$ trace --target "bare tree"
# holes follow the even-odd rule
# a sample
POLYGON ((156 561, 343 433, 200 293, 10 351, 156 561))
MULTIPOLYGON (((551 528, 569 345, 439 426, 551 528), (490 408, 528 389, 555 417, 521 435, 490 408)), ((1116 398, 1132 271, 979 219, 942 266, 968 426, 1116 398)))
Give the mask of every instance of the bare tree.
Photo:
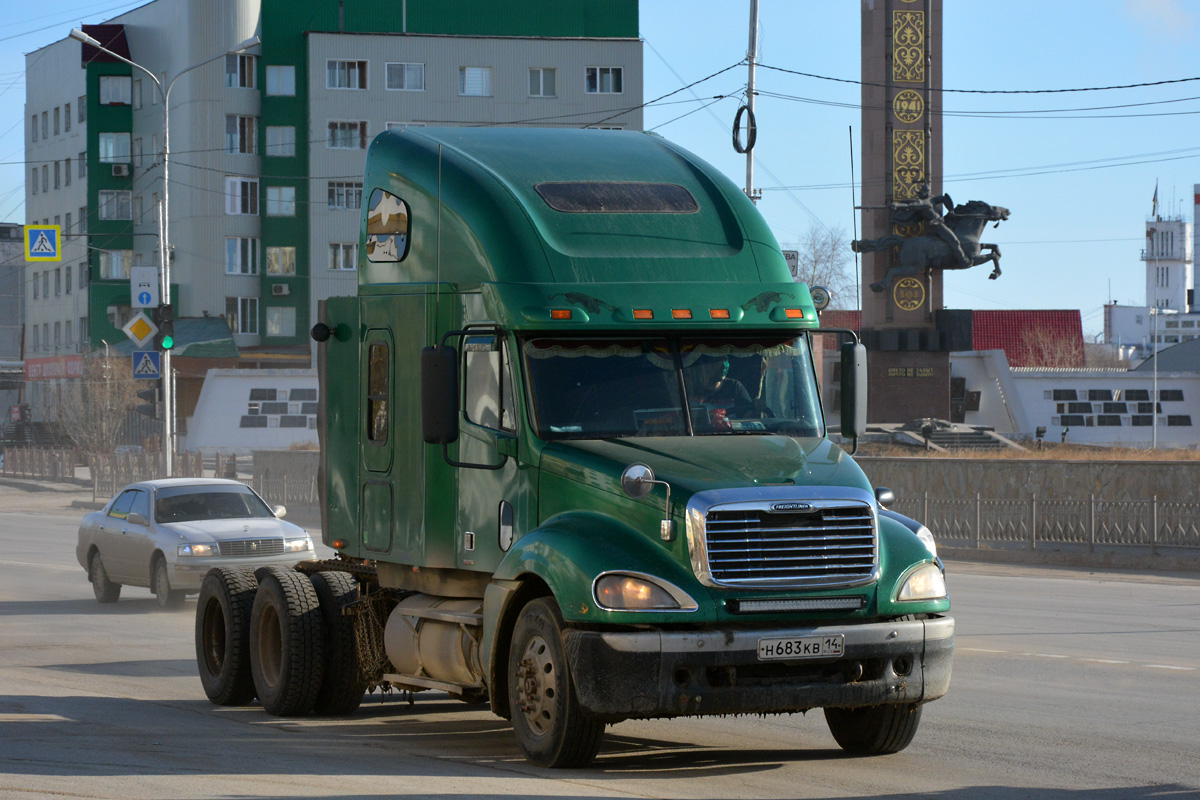
POLYGON ((799 242, 784 244, 782 249, 792 249, 798 251, 798 266, 793 275, 794 280, 805 283, 809 286, 822 286, 828 290, 832 298, 831 308, 853 308, 856 302, 855 287, 855 277, 852 272, 852 252, 844 230, 839 226, 829 228, 810 226, 804 233, 799 242))
POLYGON ((1083 367, 1085 363, 1085 354, 1082 342, 1064 338, 1047 327, 1029 327, 1021 333, 1019 347, 1022 353, 1014 361, 1014 366, 1047 367, 1083 367))
POLYGON ((104 454, 113 452, 129 411, 136 403, 136 391, 149 385, 147 381, 138 381, 131 376, 128 358, 94 356, 83 360, 83 378, 78 381, 71 381, 57 387, 51 405, 53 416, 59 420, 78 447, 90 454, 104 454))

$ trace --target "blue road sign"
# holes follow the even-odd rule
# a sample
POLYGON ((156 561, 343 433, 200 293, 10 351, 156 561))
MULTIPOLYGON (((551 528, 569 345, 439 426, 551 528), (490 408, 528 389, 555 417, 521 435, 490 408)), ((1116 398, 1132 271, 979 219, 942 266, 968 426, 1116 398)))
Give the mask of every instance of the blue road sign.
POLYGON ((61 261, 60 242, 60 225, 26 225, 25 230, 25 257, 27 261, 61 261))
POLYGON ((161 353, 157 351, 134 351, 132 357, 132 374, 135 379, 157 379, 161 377, 161 353))
POLYGON ((142 307, 149 307, 152 301, 153 297, 151 293, 147 291, 144 291, 138 294, 138 300, 142 307))

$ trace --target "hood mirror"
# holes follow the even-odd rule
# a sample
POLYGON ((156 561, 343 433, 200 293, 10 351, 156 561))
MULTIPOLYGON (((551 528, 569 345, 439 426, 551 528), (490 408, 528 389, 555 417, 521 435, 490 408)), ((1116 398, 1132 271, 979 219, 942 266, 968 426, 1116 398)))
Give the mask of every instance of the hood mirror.
POLYGON ((672 541, 674 537, 674 523, 670 518, 671 503, 670 498, 670 485, 665 481, 656 480, 652 469, 647 464, 635 463, 628 466, 621 475, 621 485, 623 490, 629 498, 637 499, 647 496, 655 484, 662 485, 666 488, 666 500, 664 517, 660 522, 660 540, 665 541, 672 541))

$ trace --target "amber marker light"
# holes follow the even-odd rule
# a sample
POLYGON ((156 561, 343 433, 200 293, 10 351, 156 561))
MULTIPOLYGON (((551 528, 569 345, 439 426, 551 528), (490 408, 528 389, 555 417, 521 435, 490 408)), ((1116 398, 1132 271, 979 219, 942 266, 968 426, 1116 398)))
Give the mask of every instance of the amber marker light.
POLYGON ((710 319, 717 319, 726 320, 730 319, 730 312, 726 309, 709 309, 710 319))
POLYGON ((550 314, 552 320, 570 320, 572 317, 572 309, 551 309, 550 314))
POLYGON ((803 319, 805 315, 803 309, 790 308, 785 310, 785 316, 789 319, 803 319))
POLYGON ((331 544, 334 549, 345 549, 348 545, 348 541, 344 539, 334 539, 331 544))
POLYGON ((692 313, 690 309, 672 309, 672 317, 675 319, 692 319, 692 313))
POLYGON ((646 320, 653 319, 654 315, 652 309, 633 309, 633 319, 646 320))

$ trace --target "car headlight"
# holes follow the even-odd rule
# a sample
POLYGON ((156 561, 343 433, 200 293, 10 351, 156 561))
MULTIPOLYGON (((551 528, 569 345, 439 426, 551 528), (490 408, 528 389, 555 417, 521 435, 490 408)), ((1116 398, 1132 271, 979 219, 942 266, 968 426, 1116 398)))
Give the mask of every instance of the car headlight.
POLYGON ((296 552, 309 551, 313 549, 313 544, 310 537, 306 536, 301 538, 285 539, 284 546, 285 552, 296 552))
POLYGON ((698 607, 694 600, 679 588, 640 574, 622 573, 611 573, 600 576, 595 582, 594 593, 596 601, 601 608, 612 610, 693 610, 698 607))
POLYGON ((916 536, 920 539, 930 552, 933 558, 937 559, 937 550, 935 541, 932 532, 926 527, 922 525, 916 532, 916 536))
POLYGON ((219 548, 217 544, 179 544, 177 553, 181 557, 210 557, 219 555, 219 548))
POLYGON ((897 601, 924 601, 940 599, 948 596, 943 573, 940 567, 933 563, 925 563, 912 571, 903 582, 896 598, 897 601))

